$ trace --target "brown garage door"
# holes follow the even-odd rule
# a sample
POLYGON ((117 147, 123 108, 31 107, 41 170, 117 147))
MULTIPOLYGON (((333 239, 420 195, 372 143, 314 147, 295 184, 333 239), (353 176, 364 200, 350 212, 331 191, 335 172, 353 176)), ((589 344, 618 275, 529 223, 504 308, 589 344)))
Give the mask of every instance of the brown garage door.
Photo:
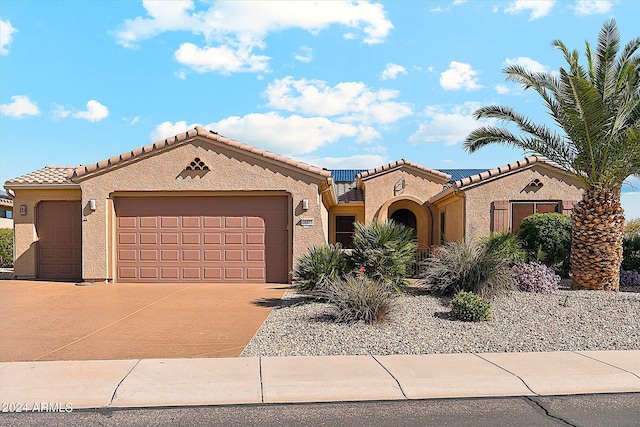
POLYGON ((288 278, 288 200, 286 196, 270 197, 246 197, 116 198, 117 268, 117 281, 122 282, 175 282, 179 281, 198 282, 286 282, 288 278))
POLYGON ((81 262, 82 258, 82 236, 81 232, 82 222, 81 201, 44 201, 37 205, 38 265, 38 278, 52 280, 81 280, 82 272, 81 262))

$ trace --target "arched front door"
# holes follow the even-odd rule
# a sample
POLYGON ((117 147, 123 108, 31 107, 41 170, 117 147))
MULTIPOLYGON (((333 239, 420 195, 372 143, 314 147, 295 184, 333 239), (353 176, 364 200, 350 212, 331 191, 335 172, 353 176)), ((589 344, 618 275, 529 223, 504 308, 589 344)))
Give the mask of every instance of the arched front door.
POLYGON ((417 220, 415 214, 411 210, 402 208, 393 212, 390 218, 391 219, 412 229, 413 231, 413 236, 415 240, 417 237, 417 231, 416 233, 417 225, 417 220))

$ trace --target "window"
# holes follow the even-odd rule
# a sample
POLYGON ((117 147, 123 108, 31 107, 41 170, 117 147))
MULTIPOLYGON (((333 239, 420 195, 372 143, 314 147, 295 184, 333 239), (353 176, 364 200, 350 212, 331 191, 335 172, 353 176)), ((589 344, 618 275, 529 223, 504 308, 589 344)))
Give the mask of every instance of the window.
POLYGON ((8 210, 0 209, 0 218, 4 218, 11 219, 13 218, 11 210, 8 210))
POLYGON ((559 202, 540 201, 542 202, 511 202, 511 230, 515 232, 519 231, 520 224, 524 218, 535 213, 548 213, 559 212, 559 202))
POLYGON ((335 216, 335 239, 336 243, 341 243, 343 247, 349 249, 353 247, 353 238, 355 230, 355 216, 335 216))

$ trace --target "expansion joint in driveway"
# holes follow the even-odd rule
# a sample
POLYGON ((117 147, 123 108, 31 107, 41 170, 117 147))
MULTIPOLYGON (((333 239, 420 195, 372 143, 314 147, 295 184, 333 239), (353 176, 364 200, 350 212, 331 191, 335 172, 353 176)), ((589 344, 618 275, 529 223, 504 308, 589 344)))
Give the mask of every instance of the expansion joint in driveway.
POLYGON ((117 392, 119 388, 123 382, 128 376, 137 366, 141 361, 141 359, 138 359, 132 367, 125 373, 123 377, 118 383, 115 388, 110 400, 109 404, 106 406, 110 408, 116 396, 117 392))

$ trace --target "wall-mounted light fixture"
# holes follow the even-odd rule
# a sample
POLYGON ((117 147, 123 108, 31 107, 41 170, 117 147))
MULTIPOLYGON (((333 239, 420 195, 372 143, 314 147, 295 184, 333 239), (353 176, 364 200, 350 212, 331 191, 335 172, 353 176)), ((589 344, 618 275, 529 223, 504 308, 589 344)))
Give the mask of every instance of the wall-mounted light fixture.
POLYGON ((302 202, 302 209, 306 211, 307 210, 309 209, 309 200, 307 199, 303 199, 302 202))
POLYGON ((93 212, 95 212, 97 209, 97 204, 95 199, 91 199, 90 201, 89 199, 89 209, 93 212))
POLYGON ((27 213, 27 206, 25 205, 20 205, 20 214, 22 215, 26 215, 27 213))

